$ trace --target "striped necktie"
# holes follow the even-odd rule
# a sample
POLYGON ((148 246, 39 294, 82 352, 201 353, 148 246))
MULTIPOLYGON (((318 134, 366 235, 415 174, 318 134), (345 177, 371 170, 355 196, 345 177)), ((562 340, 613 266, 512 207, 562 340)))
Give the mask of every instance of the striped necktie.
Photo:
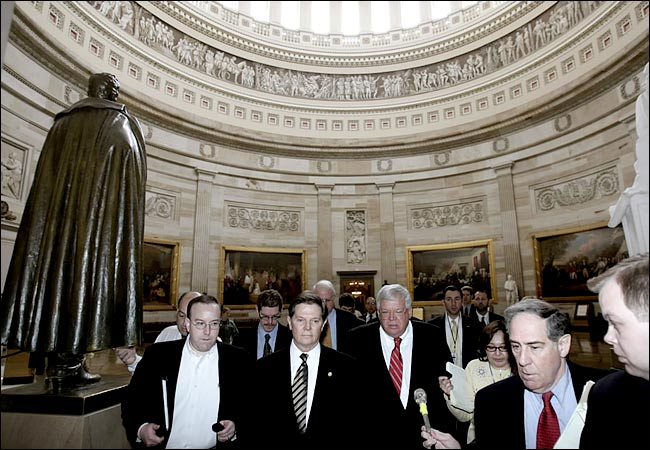
POLYGON ((403 371, 403 362, 401 354, 400 349, 401 338, 397 337, 398 338, 394 338, 394 348, 391 353, 390 363, 389 368, 389 372, 394 385, 397 391, 398 395, 400 395, 401 391, 403 371))
POLYGON ((293 405, 299 431, 302 435, 306 432, 307 424, 306 420, 307 398, 308 369, 307 362, 308 354, 302 352, 301 356, 302 362, 297 372, 293 381, 292 388, 293 405))

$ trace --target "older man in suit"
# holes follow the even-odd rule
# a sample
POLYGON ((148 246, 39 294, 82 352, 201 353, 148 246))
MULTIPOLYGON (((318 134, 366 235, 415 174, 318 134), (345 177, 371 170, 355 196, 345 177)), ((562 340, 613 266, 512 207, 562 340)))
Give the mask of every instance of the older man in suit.
POLYGON ((447 408, 438 386, 438 376, 446 375, 445 364, 452 359, 438 328, 421 321, 411 321, 412 303, 409 291, 399 284, 383 285, 376 297, 380 320, 353 329, 345 346, 341 350, 357 358, 363 371, 363 379, 368 381, 368 391, 374 393, 371 397, 363 399, 367 422, 356 427, 367 432, 365 437, 370 448, 421 449, 419 430, 423 420, 414 397, 415 389, 422 388, 428 395, 428 411, 432 425, 444 431, 453 432, 454 420, 447 408))
POLYGON ((335 308, 336 290, 333 285, 329 280, 319 280, 313 287, 312 292, 320 297, 324 303, 328 311, 326 327, 322 330, 321 343, 336 350, 340 349, 345 345, 345 341, 349 330, 365 323, 356 317, 352 313, 335 308))
POLYGON ((445 313, 435 317, 427 322, 437 326, 440 333, 439 338, 446 342, 452 357, 454 364, 460 367, 466 367, 467 363, 477 357, 478 336, 479 332, 479 325, 475 317, 469 316, 465 316, 461 313, 462 309, 462 297, 461 290, 453 285, 445 287, 444 294, 443 305, 445 309, 445 313))
POLYGON ((253 361, 243 350, 217 341, 220 324, 220 306, 216 298, 208 295, 200 295, 189 302, 185 324, 189 332, 188 339, 153 344, 145 352, 135 371, 122 402, 122 418, 127 436, 132 445, 141 443, 148 447, 157 446, 172 448, 213 448, 218 440, 220 448, 223 444, 246 441, 247 433, 246 406, 250 404, 248 397, 253 361), (218 422, 224 428, 215 435, 212 425, 218 422))
POLYGON ((259 404, 252 404, 251 408, 258 414, 256 433, 258 440, 256 448, 303 449, 358 448, 363 434, 355 424, 365 412, 361 411, 354 388, 358 374, 355 360, 351 357, 320 344, 319 339, 327 318, 327 310, 319 296, 309 292, 303 292, 290 305, 288 322, 293 338, 290 346, 257 361, 256 369, 257 377, 264 384, 259 386, 259 404))
MULTIPOLYGON (((513 353, 517 362, 518 374, 479 390, 476 395, 474 417, 476 438, 474 445, 481 449, 492 449, 496 448, 519 449, 552 448, 566 426, 577 405, 585 383, 590 380, 596 381, 608 373, 604 370, 585 367, 566 361, 571 345, 571 336, 568 332, 569 316, 550 304, 539 299, 529 297, 505 309, 505 318, 513 353)), ((461 448, 448 434, 434 430, 430 432, 422 430, 421 436, 425 438, 424 447, 429 448, 438 445, 442 448, 461 448)))
POLYGON ((258 325, 252 328, 241 329, 233 344, 243 348, 258 359, 286 347, 290 345, 292 337, 291 331, 285 326, 279 323, 281 316, 283 297, 278 291, 271 289, 260 292, 257 301, 257 308, 260 319, 258 325))

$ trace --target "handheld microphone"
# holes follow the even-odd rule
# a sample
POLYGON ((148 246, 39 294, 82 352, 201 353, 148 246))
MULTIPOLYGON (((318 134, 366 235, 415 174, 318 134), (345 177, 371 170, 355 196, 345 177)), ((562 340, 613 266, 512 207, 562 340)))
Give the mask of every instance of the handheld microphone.
POLYGON ((216 423, 212 425, 212 431, 216 433, 220 432, 221 431, 225 428, 224 425, 219 422, 216 422, 216 423))
POLYGON ((420 413, 422 414, 425 426, 427 431, 431 431, 431 427, 428 415, 427 403, 427 393, 421 388, 419 388, 414 391, 414 398, 415 402, 419 405, 420 413))

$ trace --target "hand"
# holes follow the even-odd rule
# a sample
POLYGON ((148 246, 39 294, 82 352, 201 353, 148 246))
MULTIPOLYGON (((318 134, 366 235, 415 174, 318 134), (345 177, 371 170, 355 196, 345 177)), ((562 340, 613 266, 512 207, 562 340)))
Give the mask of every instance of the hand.
POLYGON ((136 359, 136 350, 132 346, 128 348, 114 348, 114 350, 122 362, 128 366, 134 363, 136 359))
POLYGON ((460 449, 461 447, 458 441, 449 434, 433 429, 427 431, 425 426, 421 426, 421 437, 426 440, 422 444, 424 448, 430 449, 434 448, 437 449, 460 449))
POLYGON ((220 442, 225 442, 236 439, 236 435, 235 424, 232 420, 222 420, 218 422, 224 426, 224 429, 217 433, 217 440, 220 442))
POLYGON ((149 447, 152 446, 156 446, 163 442, 164 438, 157 435, 156 432, 160 427, 160 425, 153 423, 148 423, 141 428, 139 435, 140 439, 144 442, 145 446, 149 447))
POLYGON ((439 381, 439 385, 442 391, 449 397, 451 392, 453 389, 453 385, 451 381, 448 377, 444 376, 440 376, 439 378, 438 376, 439 381))

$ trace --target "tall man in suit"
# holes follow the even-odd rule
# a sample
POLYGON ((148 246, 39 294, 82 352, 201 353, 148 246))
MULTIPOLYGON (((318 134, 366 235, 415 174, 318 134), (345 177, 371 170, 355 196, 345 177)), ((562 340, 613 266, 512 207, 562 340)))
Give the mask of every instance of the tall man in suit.
POLYGON ((348 331, 364 323, 353 314, 335 307, 336 291, 330 280, 319 280, 313 287, 312 292, 320 297, 324 303, 328 311, 327 320, 327 324, 322 333, 321 338, 321 343, 336 350, 344 346, 348 331))
POLYGON ((453 285, 445 287, 443 303, 445 309, 445 313, 432 319, 427 322, 437 326, 441 333, 440 338, 447 343, 454 364, 464 368, 468 362, 477 357, 477 353, 479 326, 475 318, 461 315, 462 297, 460 289, 453 285))
POLYGON ((504 317, 498 314, 489 311, 490 300, 485 290, 477 289, 474 295, 475 303, 475 310, 473 316, 479 323, 481 329, 488 324, 493 321, 498 320, 504 321, 504 317))
POLYGON ((599 303, 604 317, 608 322, 608 330, 604 338, 605 342, 613 346, 614 352, 625 366, 625 370, 608 375, 597 382, 590 391, 586 418, 580 442, 580 448, 588 449, 599 448, 642 448, 647 446, 648 439, 645 431, 650 420, 650 414, 647 406, 650 400, 649 327, 649 274, 650 270, 648 252, 622 261, 603 274, 586 282, 589 289, 599 293, 599 303))
POLYGON ((207 295, 202 295, 191 300, 188 306, 185 324, 189 332, 188 339, 156 343, 147 348, 133 375, 122 403, 122 419, 130 444, 142 443, 146 446, 157 446, 171 448, 213 448, 218 440, 220 446, 237 442, 245 443, 247 433, 246 408, 250 403, 247 397, 250 388, 249 377, 252 370, 252 359, 243 350, 217 341, 221 316, 220 305, 215 297, 207 295), (225 427, 215 435, 212 427, 217 421, 225 427))
POLYGON ((349 333, 349 338, 342 350, 357 358, 363 371, 363 379, 368 381, 367 391, 375 394, 369 398, 364 398, 363 403, 369 423, 360 425, 356 428, 367 431, 365 438, 370 448, 421 449, 419 434, 422 417, 414 398, 414 391, 419 388, 424 389, 428 396, 429 417, 433 426, 444 431, 453 431, 454 421, 439 390, 437 377, 446 374, 445 364, 452 359, 437 327, 421 321, 411 321, 412 303, 409 291, 399 284, 383 285, 376 297, 380 320, 354 329, 349 333))
POLYGON ((273 289, 268 289, 260 293, 257 300, 257 308, 260 319, 258 325, 252 328, 245 329, 241 329, 239 335, 235 338, 234 345, 238 346, 243 348, 258 359, 269 354, 289 346, 292 338, 291 331, 285 326, 279 323, 281 316, 283 299, 280 293, 273 289))
POLYGON ((358 378, 355 359, 320 344, 319 339, 326 322, 327 310, 319 296, 309 292, 303 292, 291 303, 288 322, 293 338, 290 346, 257 361, 256 368, 257 378, 264 383, 259 396, 259 404, 249 406, 260 415, 256 421, 256 436, 260 437, 255 448, 308 449, 358 448, 361 431, 354 425, 366 412, 358 408, 354 380, 358 378))
POLYGON ((475 312, 476 308, 472 301, 474 297, 474 289, 470 286, 466 285, 461 288, 462 302, 462 312, 461 310, 462 315, 468 316, 475 312))

